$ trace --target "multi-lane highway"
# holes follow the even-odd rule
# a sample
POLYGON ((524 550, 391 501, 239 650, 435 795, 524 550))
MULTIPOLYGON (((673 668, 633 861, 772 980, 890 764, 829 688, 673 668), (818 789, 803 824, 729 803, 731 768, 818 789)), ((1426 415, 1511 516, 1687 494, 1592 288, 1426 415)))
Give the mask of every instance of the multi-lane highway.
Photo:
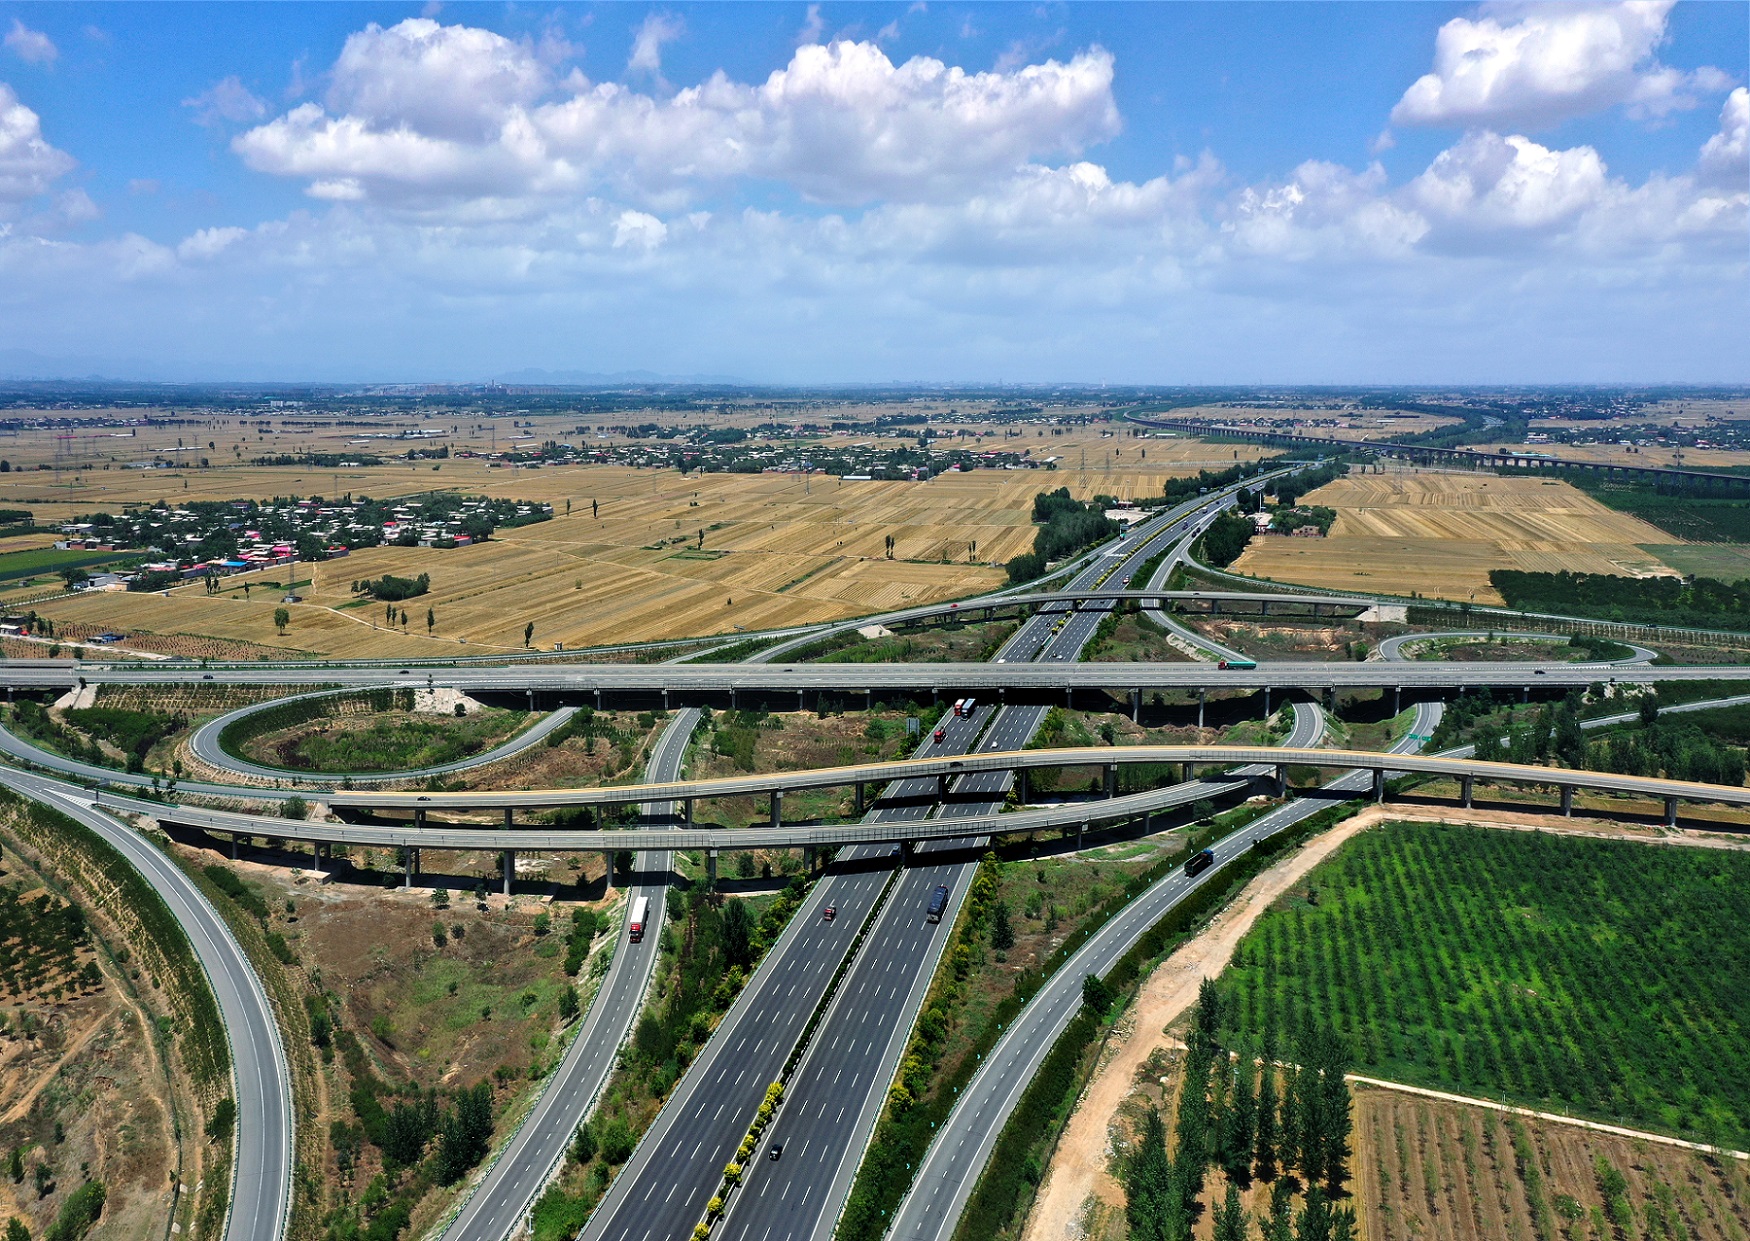
MULTIPOLYGON (((828 877, 769 954, 723 1023, 731 1033, 713 1038, 596 1212, 584 1236, 641 1241, 690 1233, 770 1081, 776 1079, 856 931, 889 881, 876 849, 850 853, 844 869, 828 877), (820 916, 827 904, 837 911, 830 922, 820 916)), ((941 929, 921 918, 922 900, 938 883, 949 887, 958 903, 971 869, 965 861, 937 861, 926 852, 894 880, 891 896, 834 1001, 834 1009, 793 1082, 776 1134, 808 1113, 823 1066, 832 1066, 834 1095, 847 1103, 833 1117, 850 1135, 874 1123, 868 1099, 884 1090, 940 951, 941 929), (855 1086, 842 1080, 846 1063, 860 1075, 855 1086)), ((974 744, 1011 749, 1030 738, 1044 712, 1036 708, 1002 712, 987 704, 959 717, 949 712, 917 752, 931 758, 965 753, 974 744)), ((1043 611, 1025 622, 996 655, 998 662, 1048 658, 1078 651, 1102 618, 1093 610, 1057 615, 1043 611)), ((937 781, 895 781, 885 795, 898 805, 877 806, 864 829, 889 832, 923 818, 937 781)), ((1155 519, 1108 557, 1095 556, 1073 584, 1084 591, 1109 577, 1124 554, 1148 554, 1157 539, 1171 538, 1184 516, 1178 512, 1155 519)), ((798 1211, 809 1218, 802 1232, 834 1217, 843 1189, 831 1172, 797 1188, 798 1211)), ((791 1165, 807 1170, 810 1152, 827 1157, 828 1139, 805 1134, 790 1146, 791 1165)), ((964 789, 1001 798, 1007 776, 958 776, 991 785, 964 789)), ((749 1175, 770 1166, 756 1158, 749 1175)), ((792 1199, 786 1186, 775 1200, 792 1199)))
POLYGON ((270 1241, 283 1236, 287 1225, 295 1147, 290 1072, 271 1004, 241 945, 192 881, 160 849, 59 782, 0 767, 0 783, 77 820, 121 853, 162 897, 187 934, 212 987, 230 1045, 237 1116, 231 1202, 224 1235, 227 1241, 270 1241))

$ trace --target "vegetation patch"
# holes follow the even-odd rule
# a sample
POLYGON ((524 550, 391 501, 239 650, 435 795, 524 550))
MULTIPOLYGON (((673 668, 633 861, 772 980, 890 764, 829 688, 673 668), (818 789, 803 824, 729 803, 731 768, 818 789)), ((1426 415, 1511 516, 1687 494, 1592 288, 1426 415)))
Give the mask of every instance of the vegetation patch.
POLYGON ((1021 583, 1043 576, 1049 562, 1071 556, 1087 547, 1116 536, 1119 532, 1118 524, 1105 516, 1106 499, 1101 496, 1087 502, 1075 500, 1066 487, 1040 493, 1034 499, 1032 519, 1040 528, 1035 536, 1033 550, 1010 560, 1006 566, 1010 582, 1021 583))
POLYGON ((291 770, 326 772, 394 772, 446 765, 480 753, 508 739, 525 724, 527 712, 488 710, 464 717, 446 717, 390 709, 364 716, 328 716, 319 721, 255 737, 244 749, 246 758, 291 770))
POLYGON ((1497 569, 1489 571, 1490 582, 1513 609, 1581 616, 1630 624, 1750 631, 1750 579, 1731 584, 1707 577, 1687 581, 1673 577, 1630 578, 1612 575, 1568 572, 1547 573, 1497 569))
POLYGON ((1322 1014, 1352 1047, 1358 1071, 1416 1084, 1586 1113, 1603 1119, 1742 1146, 1750 1136, 1750 1072, 1734 1050, 1746 1036, 1745 982, 1750 971, 1750 857, 1726 851, 1642 847, 1635 844, 1412 822, 1360 835, 1314 873, 1294 896, 1262 918, 1239 946, 1230 973, 1235 1010, 1250 1025, 1291 1030, 1322 1014))
POLYGON ((1739 498, 1704 497, 1675 492, 1667 493, 1648 486, 1605 481, 1587 477, 1583 471, 1569 471, 1573 485, 1612 509, 1632 514, 1682 540, 1701 543, 1750 543, 1750 508, 1739 498))

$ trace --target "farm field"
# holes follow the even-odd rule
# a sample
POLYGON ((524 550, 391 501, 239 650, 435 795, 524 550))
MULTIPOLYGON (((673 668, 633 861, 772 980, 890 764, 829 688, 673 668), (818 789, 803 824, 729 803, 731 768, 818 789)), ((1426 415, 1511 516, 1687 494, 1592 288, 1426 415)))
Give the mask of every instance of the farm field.
MULTIPOLYGON (((1635 447, 1634 452, 1618 444, 1596 444, 1514 443, 1479 446, 1479 451, 1520 451, 1547 452, 1554 456, 1571 460, 1604 462, 1615 465, 1683 468, 1694 470, 1705 470, 1750 465, 1750 452, 1725 449, 1693 448, 1675 448, 1652 444, 1635 447)), ((1692 418, 1672 419, 1690 425, 1701 420, 1692 418)), ((1635 419, 1640 424, 1652 419, 1635 419)))
POLYGON ((1338 516, 1328 538, 1254 537, 1231 571, 1310 585, 1501 604, 1502 600, 1489 584, 1488 571, 1501 568, 1648 576, 1674 572, 1644 546, 1669 543, 1670 536, 1636 517, 1609 509, 1563 481, 1463 473, 1402 473, 1348 476, 1306 495, 1300 503, 1333 507, 1338 516))
POLYGON ((1733 582, 1750 578, 1750 544, 1737 543, 1677 544, 1647 544, 1642 549, 1683 573, 1714 578, 1722 581, 1733 582))
MULTIPOLYGON (((334 656, 414 657, 521 649, 524 625, 534 623, 533 643, 544 648, 716 633, 836 619, 975 593, 1006 581, 999 564, 1032 547, 1030 505, 1037 491, 1061 485, 1092 496, 1114 480, 1090 469, 1085 486, 1066 471, 981 471, 918 482, 856 482, 776 474, 681 474, 603 465, 532 471, 487 470, 477 462, 445 462, 443 475, 363 471, 345 472, 343 483, 357 494, 380 482, 384 492, 433 485, 554 503, 554 520, 503 532, 487 544, 449 550, 392 547, 363 550, 343 559, 279 569, 281 580, 312 579, 282 636, 272 621, 281 596, 265 589, 240 598, 240 583, 211 598, 198 583, 163 595, 87 595, 38 606, 58 624, 81 624, 334 656), (409 624, 391 629, 380 606, 358 601, 351 584, 386 574, 432 577, 431 593, 405 603, 409 624), (895 538, 894 559, 884 556, 887 536, 895 538)), ((212 498, 243 493, 289 494, 331 487, 331 474, 304 471, 249 489, 238 480, 276 471, 210 471, 196 479, 212 498)))
POLYGON ((1239 422, 1257 419, 1299 418, 1320 420, 1333 418, 1341 425, 1314 427, 1310 433, 1333 438, 1387 440, 1460 424, 1462 418, 1418 411, 1366 410, 1346 404, 1339 408, 1316 406, 1283 406, 1261 407, 1225 404, 1213 404, 1174 409, 1170 417, 1225 422, 1239 422))
POLYGON ((1503 1115, 1490 1109, 1362 1086, 1355 1089, 1353 1195, 1365 1236, 1375 1241, 1482 1241, 1510 1237, 1544 1237, 1551 1241, 1580 1241, 1612 1232, 1612 1207, 1630 1236, 1718 1241, 1741 1237, 1750 1226, 1745 1167, 1737 1160, 1712 1161, 1697 1153, 1533 1118, 1503 1115))
POLYGON ((1750 978, 1750 858, 1734 851, 1647 848, 1631 843, 1428 823, 1399 823, 1352 839, 1271 909, 1243 938, 1224 977, 1244 1027, 1293 1030, 1316 1012, 1350 1042, 1358 1073, 1742 1147, 1750 1137, 1750 1085, 1736 1051, 1750 1022, 1744 979, 1750 978))

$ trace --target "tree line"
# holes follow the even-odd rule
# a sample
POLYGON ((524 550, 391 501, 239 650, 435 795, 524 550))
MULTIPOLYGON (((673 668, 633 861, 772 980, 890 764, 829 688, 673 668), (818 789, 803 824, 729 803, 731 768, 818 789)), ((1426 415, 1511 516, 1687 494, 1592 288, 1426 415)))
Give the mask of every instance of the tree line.
POLYGON ((1118 524, 1105 516, 1100 499, 1087 502, 1076 501, 1066 487, 1036 495, 1032 513, 1033 522, 1041 527, 1036 533, 1033 550, 1010 560, 1006 566, 1010 580, 1017 583, 1035 579, 1044 573, 1049 562, 1070 556, 1086 547, 1113 537, 1119 532, 1118 524))
POLYGON ((1529 572, 1520 570, 1491 569, 1489 581, 1513 610, 1549 612, 1629 623, 1750 631, 1750 578, 1731 583, 1708 577, 1681 579, 1673 577, 1632 578, 1606 574, 1529 572))
POLYGON ((1347 1047, 1328 1028, 1308 1027, 1293 1043, 1291 1059, 1279 1062, 1275 1027, 1267 1025, 1259 1042, 1226 1028, 1232 1018, 1215 983, 1204 979, 1194 1012, 1169 1148, 1167 1124, 1159 1109, 1149 1109, 1140 1138, 1122 1172, 1131 1241, 1188 1241, 1204 1205, 1202 1200, 1210 1172, 1220 1172, 1225 1188, 1211 1215, 1216 1241, 1346 1241, 1355 1235, 1355 1212, 1340 1201, 1346 1196, 1351 1126, 1347 1047), (1255 1182, 1271 1185, 1270 1210, 1254 1219, 1242 1204, 1242 1192, 1255 1182))

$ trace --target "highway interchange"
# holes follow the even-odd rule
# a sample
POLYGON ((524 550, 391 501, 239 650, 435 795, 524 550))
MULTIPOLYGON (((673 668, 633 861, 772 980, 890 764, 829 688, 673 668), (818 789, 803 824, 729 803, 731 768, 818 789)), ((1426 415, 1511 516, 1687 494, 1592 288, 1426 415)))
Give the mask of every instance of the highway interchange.
MULTIPOLYGON (((712 1235, 764 1241, 829 1234, 847 1195, 988 831, 994 830, 1019 758, 1053 702, 1079 693, 1221 688, 1312 691, 1369 686, 1423 694, 1401 754, 1434 730, 1442 694, 1469 685, 1543 689, 1595 683, 1721 678, 1722 669, 1630 665, 1402 664, 1395 647, 1372 663, 1274 665, 1217 671, 1208 664, 1101 664, 1076 662, 1111 606, 1147 591, 1113 593, 1108 581, 1160 551, 1170 553, 1149 584, 1153 596, 1204 524, 1231 499, 1232 489, 1182 505, 1079 561, 1065 590, 1043 599, 988 665, 789 665, 770 662, 842 625, 799 632, 740 665, 569 665, 250 668, 0 665, 8 689, 69 689, 76 683, 173 683, 196 676, 222 683, 340 686, 429 685, 554 697, 720 701, 726 696, 923 693, 980 698, 969 715, 944 714, 940 741, 926 731, 913 757, 921 766, 871 770, 860 778, 883 788, 863 825, 826 831, 801 824, 737 830, 736 844, 850 842, 773 945, 592 1216, 583 1236, 644 1241, 690 1235, 769 1083, 782 1077, 811 1018, 827 1007, 790 1075, 784 1105, 712 1235), (948 885, 954 903, 936 926, 920 915, 936 884, 948 885), (903 865, 893 855, 893 839, 908 841, 903 865), (783 1143, 783 1159, 763 1158, 771 1142, 783 1143)), ((290 822, 95 794, 66 780, 125 785, 146 780, 51 755, 0 729, 0 753, 55 776, 0 767, 0 782, 76 817, 111 840, 159 889, 188 929, 217 992, 235 1056, 240 1121, 234 1198, 226 1238, 282 1236, 286 1227, 293 1145, 289 1076, 267 999, 239 945, 182 871, 104 805, 215 830, 282 836, 290 822)), ((908 1240, 948 1237, 1011 1108, 1079 1001, 1081 977, 1106 970, 1157 920, 1222 867, 1190 880, 1175 870, 1110 920, 1034 996, 962 1095, 900 1209, 891 1235, 908 1240)), ((610 968, 535 1106, 449 1220, 445 1238, 507 1238, 519 1227, 604 1087, 648 989, 660 936, 631 945, 621 933, 610 968)), ((725 838, 675 830, 680 798, 709 795, 681 771, 698 710, 680 709, 651 752, 645 789, 577 790, 567 801, 643 801, 643 828, 596 834, 300 823, 295 839, 417 839, 426 847, 581 847, 640 847, 631 896, 649 896, 660 926, 671 862, 664 847, 710 848, 725 838)), ((1227 756, 1197 760, 1255 765, 1150 793, 1000 815, 1002 829, 1132 817, 1243 789, 1278 770, 1276 753, 1226 747, 1227 756)), ((1292 798, 1214 846, 1221 864, 1339 797, 1364 794, 1374 776, 1363 755, 1320 796, 1292 798)), ((1305 752, 1323 737, 1324 715, 1315 702, 1297 701, 1280 761, 1331 761, 1305 752)), ((539 742, 570 713, 563 706, 511 741, 462 763, 384 779, 454 773, 539 742)), ((199 730, 201 758, 217 769, 277 781, 287 773, 242 764, 217 744, 222 720, 199 730)), ((180 793, 285 798, 293 791, 182 781, 180 793)), ((410 795, 331 792, 335 805, 413 805, 410 795)), ((1155 619, 1213 658, 1233 654, 1150 608, 1155 619)), ((837 782, 813 772, 753 780, 767 791, 837 782)), ((1513 774, 1450 755, 1451 773, 1513 774)), ((469 803, 433 793, 428 810, 469 803)), ((523 804, 561 804, 536 791, 523 804)))

